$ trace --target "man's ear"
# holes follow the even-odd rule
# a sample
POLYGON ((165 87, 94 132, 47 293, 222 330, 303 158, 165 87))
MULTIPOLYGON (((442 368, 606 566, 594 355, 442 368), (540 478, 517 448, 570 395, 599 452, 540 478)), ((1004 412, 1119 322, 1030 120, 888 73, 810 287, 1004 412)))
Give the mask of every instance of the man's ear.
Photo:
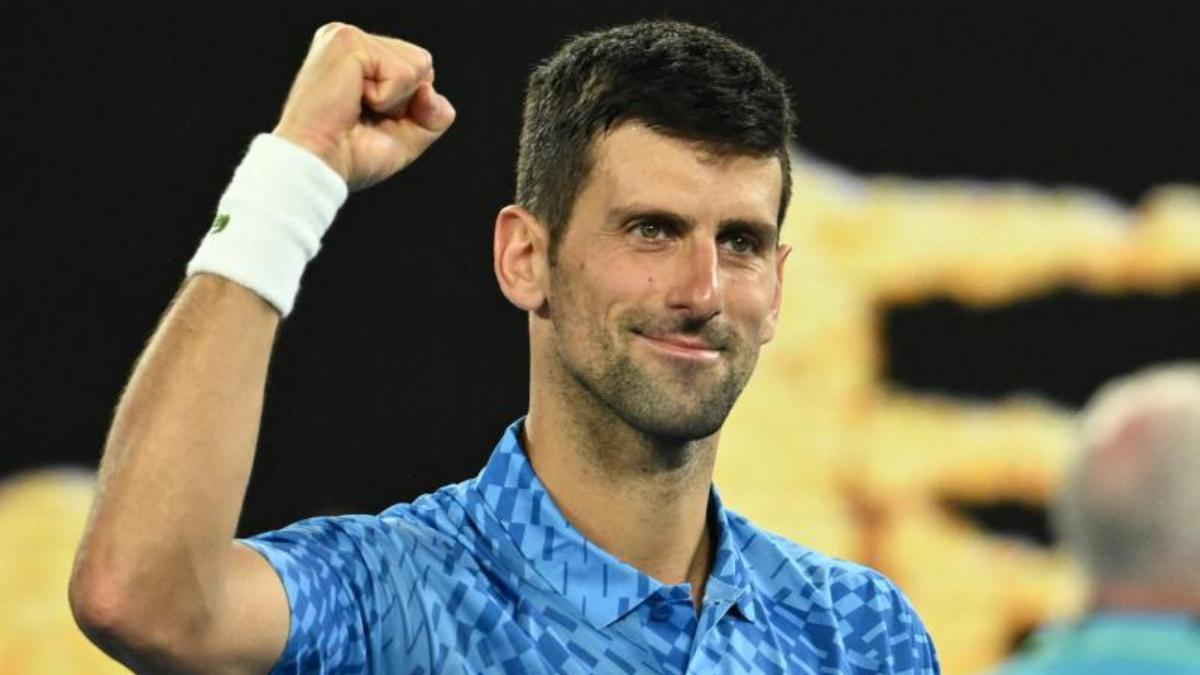
POLYGON ((776 332, 779 314, 781 307, 785 265, 792 249, 789 244, 780 244, 777 251, 774 271, 776 275, 774 293, 769 314, 765 322, 761 336, 761 342, 764 344, 772 340, 776 332))
POLYGON ((494 233, 494 270, 501 290, 505 297, 517 307, 527 311, 539 311, 546 303, 548 278, 548 232, 544 224, 535 216, 521 206, 509 205, 500 210, 496 219, 494 233))

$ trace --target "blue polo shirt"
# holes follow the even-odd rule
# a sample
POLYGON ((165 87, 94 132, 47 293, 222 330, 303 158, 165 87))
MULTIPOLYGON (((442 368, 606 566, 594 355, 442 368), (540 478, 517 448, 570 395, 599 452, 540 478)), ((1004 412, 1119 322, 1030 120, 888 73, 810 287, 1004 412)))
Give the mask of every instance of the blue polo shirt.
POLYGON ((508 428, 482 472, 475 478, 392 507, 377 516, 318 517, 245 540, 273 564, 284 583, 291 607, 290 635, 274 673, 377 673, 400 674, 461 673, 688 673, 923 674, 940 672, 931 638, 904 595, 885 576, 867 568, 821 555, 760 529, 723 506, 713 489, 709 519, 718 532, 715 559, 699 614, 694 609, 689 584, 665 585, 596 547, 569 524, 535 474, 520 443, 521 419, 508 428))

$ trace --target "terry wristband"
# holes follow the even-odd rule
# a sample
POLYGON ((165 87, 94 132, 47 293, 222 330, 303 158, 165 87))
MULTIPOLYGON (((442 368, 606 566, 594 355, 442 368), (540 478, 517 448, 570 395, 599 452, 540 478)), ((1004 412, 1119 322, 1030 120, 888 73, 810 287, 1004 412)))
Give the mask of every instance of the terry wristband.
POLYGON ((203 271, 224 277, 250 289, 276 308, 286 318, 293 307, 305 266, 320 250, 321 239, 349 194, 345 181, 316 155, 279 137, 260 133, 254 140, 219 202, 216 218, 187 267, 187 276, 203 271))

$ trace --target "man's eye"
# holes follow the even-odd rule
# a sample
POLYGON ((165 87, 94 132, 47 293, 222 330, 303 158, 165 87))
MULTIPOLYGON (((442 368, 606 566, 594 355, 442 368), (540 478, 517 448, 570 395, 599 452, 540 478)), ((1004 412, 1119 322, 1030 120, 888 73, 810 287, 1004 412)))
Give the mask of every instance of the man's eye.
POLYGON ((635 232, 641 237, 645 239, 657 239, 664 234, 664 229, 660 224, 652 222, 643 222, 635 225, 635 232))
POLYGON ((756 241, 750 236, 740 234, 736 234, 729 237, 727 241, 730 249, 737 253, 746 254, 755 252, 757 248, 756 241))

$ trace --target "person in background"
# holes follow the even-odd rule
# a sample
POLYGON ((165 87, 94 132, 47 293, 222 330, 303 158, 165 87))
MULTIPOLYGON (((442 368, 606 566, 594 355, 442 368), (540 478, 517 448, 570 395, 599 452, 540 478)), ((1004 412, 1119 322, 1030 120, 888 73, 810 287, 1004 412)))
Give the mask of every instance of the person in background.
POLYGON ((1066 545, 1079 558, 1091 583, 1087 613, 1072 621, 1041 629, 996 675, 1176 675, 1200 673, 1200 362, 1157 366, 1114 381, 1099 389, 1080 415, 1080 449, 1054 507, 1054 520, 1066 545))

